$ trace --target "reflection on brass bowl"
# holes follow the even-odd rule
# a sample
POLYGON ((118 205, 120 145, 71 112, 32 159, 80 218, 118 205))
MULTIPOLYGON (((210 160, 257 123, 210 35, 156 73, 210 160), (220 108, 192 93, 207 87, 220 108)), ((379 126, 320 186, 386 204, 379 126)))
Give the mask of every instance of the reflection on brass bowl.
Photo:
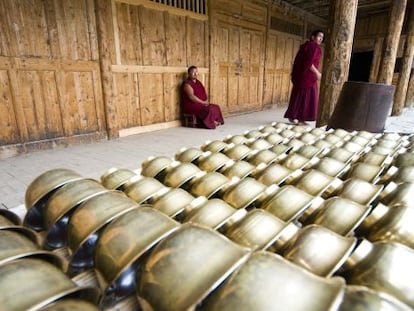
POLYGON ((264 133, 257 129, 252 129, 254 130, 249 130, 244 132, 244 136, 249 139, 250 138, 258 138, 264 136, 264 133))
POLYGON ((192 224, 184 224, 179 229, 159 243, 151 253, 145 263, 138 281, 137 292, 140 299, 144 301, 154 310, 192 310, 211 292, 239 266, 246 261, 249 254, 248 250, 239 246, 214 230, 192 224))
POLYGON ((324 227, 334 232, 343 236, 349 236, 357 228, 366 217, 371 210, 371 206, 362 205, 348 199, 337 197, 331 197, 324 202, 322 206, 312 213, 306 220, 305 224, 316 224, 324 227))
POLYGON ((220 152, 224 150, 228 145, 228 144, 220 140, 214 140, 212 141, 207 141, 201 146, 201 150, 205 151, 209 151, 213 153, 216 152, 220 152))
MULTIPOLYGON (((286 230, 287 236, 282 238, 284 230, 289 224, 280 219, 268 212, 262 209, 253 209, 239 221, 226 230, 225 235, 238 244, 256 251, 259 250, 264 250, 270 248, 275 244, 280 244, 274 247, 276 248, 281 247, 285 242, 291 238, 298 229, 294 230, 286 230), (278 241, 279 239, 283 242, 278 241)), ((295 225, 291 224, 291 225, 296 227, 295 225)))
POLYGON ((182 162, 185 162, 196 163, 198 159, 203 153, 203 152, 201 149, 192 147, 193 148, 181 148, 175 155, 175 160, 182 162))
POLYGON ((224 142, 229 143, 227 144, 233 143, 237 145, 238 144, 242 144, 244 143, 249 139, 243 135, 228 135, 224 140, 224 142))
POLYGON ((139 206, 135 201, 128 197, 123 192, 117 191, 110 191, 92 198, 82 204, 74 212, 70 218, 68 224, 68 244, 71 254, 70 264, 72 268, 79 269, 93 268, 93 253, 95 249, 96 242, 102 229, 109 223, 126 212, 139 206))
POLYGON ((324 156, 328 153, 330 149, 328 148, 319 148, 312 145, 304 145, 297 150, 297 153, 301 155, 306 157, 306 158, 310 159, 314 157, 319 157, 324 156))
POLYGON ((104 302, 114 301, 133 293, 136 286, 137 267, 144 255, 160 241, 180 227, 180 224, 164 214, 147 205, 143 205, 117 218, 106 227, 101 234, 97 242, 94 257, 95 265, 95 269, 99 284, 105 295, 104 302))
POLYGON ((372 203, 380 194, 384 187, 383 185, 374 185, 368 182, 362 180, 356 179, 347 179, 342 185, 342 186, 338 193, 338 196, 354 201, 362 205, 368 205, 372 203))
POLYGON ((272 144, 268 142, 265 138, 260 138, 247 142, 246 145, 248 146, 252 149, 257 150, 270 149, 268 148, 272 147, 272 144))
POLYGON ((139 204, 148 203, 158 192, 168 188, 156 179, 151 177, 146 177, 138 175, 131 178, 125 185, 123 190, 126 195, 139 204))
POLYGON ((96 303, 99 297, 99 289, 88 287, 79 287, 60 270, 55 266, 45 261, 32 258, 25 258, 16 260, 0 266, 0 301, 0 310, 38 310, 47 305, 60 299, 71 298, 75 298, 84 299, 93 303, 96 303))
POLYGON ((243 144, 233 144, 233 143, 228 145, 228 147, 223 150, 224 154, 225 154, 230 158, 237 161, 238 160, 242 160, 246 158, 247 156, 253 152, 253 150, 247 146, 243 144))
POLYGON ((231 160, 228 156, 223 153, 213 153, 206 151, 208 152, 204 152, 202 156, 198 159, 198 167, 202 170, 209 172, 217 171, 221 169, 227 162, 231 160))
POLYGON ((50 304, 43 308, 42 307, 42 311, 97 311, 99 310, 98 306, 91 303, 87 301, 79 299, 64 299, 50 304))
POLYGON ((397 299, 391 296, 369 288, 365 286, 351 285, 347 285, 345 295, 338 310, 341 311, 355 310, 374 311, 408 311, 412 310, 412 309, 397 299))
POLYGON ((287 243, 283 251, 283 257, 312 272, 320 276, 329 277, 340 268, 350 255, 354 248, 357 242, 356 238, 344 237, 324 227, 316 225, 310 225, 303 228, 291 239, 287 243))
POLYGON ((277 254, 262 251, 253 253, 247 262, 243 265, 214 292, 203 302, 201 310, 205 311, 222 310, 291 310, 336 310, 340 303, 345 289, 345 282, 341 277, 323 278, 315 275, 289 262, 277 254))
POLYGON ((301 170, 292 171, 284 166, 277 163, 272 163, 272 165, 266 166, 262 169, 254 173, 254 178, 260 182, 268 186, 273 184, 280 185, 285 183, 288 184, 292 182, 302 174, 301 170))
POLYGON ((10 210, 6 208, 1 208, 0 206, 0 229, 2 225, 2 220, 6 221, 7 219, 11 224, 16 225, 21 225, 22 223, 22 221, 18 215, 10 210))
POLYGON ((301 169, 304 170, 309 168, 313 166, 321 160, 319 158, 315 158, 309 159, 308 158, 296 153, 291 153, 284 159, 280 162, 287 168, 293 170, 301 169))
POLYGON ((244 178, 252 175, 256 169, 256 166, 255 166, 248 162, 246 161, 240 160, 238 161, 231 161, 227 162, 225 166, 220 170, 221 173, 228 178, 238 177, 238 178, 242 179, 244 178))
POLYGON ((359 135, 354 135, 349 141, 353 143, 355 143, 359 145, 364 147, 373 145, 374 144, 377 142, 375 139, 368 139, 359 135))
POLYGON ((338 148, 338 147, 330 150, 327 156, 331 158, 339 161, 345 163, 353 162, 357 160, 359 156, 356 153, 343 148, 338 148))
POLYGON ((414 298, 412 293, 414 292, 414 270, 411 265, 414 260, 414 250, 406 246, 399 243, 389 242, 378 242, 372 243, 366 240, 362 240, 347 261, 340 274, 346 278, 348 284, 352 284, 365 286, 377 291, 388 294, 398 299, 412 308, 414 308, 414 298))
POLYGON ((326 135, 323 140, 331 144, 332 145, 338 146, 344 143, 346 140, 341 137, 338 136, 333 133, 329 133, 331 134, 326 135))
POLYGON ((277 154, 277 156, 278 154, 280 159, 284 158, 292 149, 292 147, 288 146, 285 144, 279 144, 275 145, 271 148, 269 150, 277 154))
POLYGON ((296 132, 290 129, 284 129, 284 130, 280 132, 280 135, 285 138, 291 139, 295 137, 297 137, 301 135, 301 133, 296 132))
POLYGON ((400 168, 403 167, 410 166, 414 166, 414 153, 402 153, 397 156, 395 160, 395 165, 400 168))
POLYGON ((333 193, 341 186, 343 182, 338 178, 327 175, 317 170, 311 169, 303 173, 300 178, 295 184, 296 187, 314 196, 328 197, 333 193))
POLYGON ((361 161, 368 164, 380 166, 389 166, 392 162, 393 160, 393 156, 389 154, 382 154, 376 153, 372 150, 366 154, 362 157, 361 161))
POLYGON ((414 183, 405 182, 407 183, 403 183, 396 185, 395 189, 391 191, 382 198, 381 197, 381 202, 389 206, 400 205, 404 205, 411 206, 414 193, 414 183))
POLYGON ((310 133, 304 133, 301 137, 300 135, 300 140, 306 144, 306 145, 310 145, 314 143, 318 138, 314 135, 310 133))
POLYGON ((405 166, 407 167, 403 167, 399 168, 395 175, 392 179, 395 183, 414 183, 414 166, 405 166))
POLYGON ((232 180, 227 189, 224 189, 223 200, 228 203, 236 209, 247 208, 254 204, 255 201, 264 193, 266 189, 266 185, 263 184, 250 177, 247 177, 241 180, 232 180))
POLYGON ((370 151, 371 149, 370 147, 362 146, 354 142, 346 142, 342 147, 347 150, 356 154, 361 155, 370 151))
POLYGON ((264 138, 272 145, 280 144, 281 143, 286 142, 286 138, 277 133, 272 133, 270 134, 265 136, 264 138))
POLYGON ((262 163, 269 164, 273 163, 279 159, 279 155, 270 150, 265 149, 263 150, 255 150, 248 156, 247 161, 253 165, 257 166, 262 163))
POLYGON ((81 175, 71 170, 65 169, 52 169, 41 174, 32 181, 27 188, 25 194, 25 205, 27 212, 24 221, 25 225, 37 231, 40 231, 44 229, 44 207, 48 199, 57 189, 66 184, 77 180, 82 179, 81 175))
POLYGON ((200 168, 195 165, 191 163, 186 163, 174 162, 167 168, 164 184, 170 187, 176 188, 183 187, 193 178, 195 177, 197 173, 201 172, 200 168))
POLYGON ((45 227, 46 231, 45 242, 45 246, 54 249, 66 246, 67 244, 67 224, 71 214, 79 205, 93 197, 104 193, 110 191, 94 180, 90 179, 82 179, 64 185, 53 194, 48 201, 45 207, 45 227))
POLYGON ((143 161, 141 165, 141 175, 144 176, 148 177, 152 177, 162 182, 164 181, 165 175, 165 171, 168 167, 173 161, 172 159, 164 156, 157 156, 159 157, 150 156, 150 157, 143 161))
POLYGON ((209 172, 198 178, 193 179, 190 186, 190 192, 195 196, 203 196, 209 199, 218 195, 218 194, 225 185, 231 180, 222 174, 215 172, 209 172))
POLYGON ((398 140, 394 140, 382 139, 378 141, 376 145, 379 147, 391 149, 397 149, 401 147, 402 146, 402 142, 398 140))
POLYGON ((123 185, 133 176, 134 176, 138 175, 132 171, 128 169, 125 169, 111 168, 101 176, 101 182, 104 187, 111 190, 118 190, 122 189, 123 185))
POLYGON ((279 131, 273 126, 271 125, 267 125, 259 127, 259 130, 264 133, 275 133, 279 131))
POLYGON ((58 256, 51 252, 40 249, 39 245, 29 237, 23 233, 18 231, 14 229, 2 229, 0 232, 0 266, 17 259, 26 258, 30 257, 35 258, 42 259, 53 264, 60 269, 64 269, 63 260, 58 256))
POLYGON ((153 202, 153 208, 173 218, 180 216, 185 211, 185 207, 193 201, 196 198, 188 192, 180 188, 170 188, 167 192, 158 198, 153 202))
POLYGON ((305 142, 304 142, 298 138, 293 138, 286 142, 285 144, 290 147, 292 147, 292 151, 296 151, 302 147, 305 146, 305 142))
POLYGON ((378 183, 382 174, 384 170, 384 166, 378 166, 365 163, 361 162, 352 165, 347 175, 347 178, 351 178, 363 180, 371 183, 374 184, 378 183))
POLYGON ((273 196, 269 196, 259 207, 269 212, 284 221, 290 222, 296 219, 305 212, 305 210, 311 207, 311 205, 315 204, 315 208, 321 204, 321 199, 316 199, 311 195, 291 185, 287 185, 280 188, 273 196))
POLYGON ((309 132, 311 129, 312 128, 308 126, 298 125, 294 125, 291 129, 291 130, 296 132, 302 134, 309 132))
POLYGON ((333 130, 332 134, 337 136, 341 138, 341 139, 348 140, 354 135, 357 133, 355 132, 350 132, 346 130, 339 128, 333 130))
POLYGON ((332 177, 336 177, 340 178, 345 174, 347 173, 351 166, 351 164, 349 163, 345 163, 329 157, 323 157, 314 167, 314 168, 323 173, 332 177))

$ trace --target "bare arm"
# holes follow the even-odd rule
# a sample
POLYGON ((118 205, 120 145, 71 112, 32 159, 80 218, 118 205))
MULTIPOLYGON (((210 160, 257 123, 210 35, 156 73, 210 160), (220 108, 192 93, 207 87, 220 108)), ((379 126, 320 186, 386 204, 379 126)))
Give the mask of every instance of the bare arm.
POLYGON ((204 101, 199 98, 194 94, 194 90, 193 89, 190 85, 186 84, 185 84, 183 89, 186 94, 190 100, 194 102, 199 103, 206 105, 210 104, 207 102, 209 101, 204 101))

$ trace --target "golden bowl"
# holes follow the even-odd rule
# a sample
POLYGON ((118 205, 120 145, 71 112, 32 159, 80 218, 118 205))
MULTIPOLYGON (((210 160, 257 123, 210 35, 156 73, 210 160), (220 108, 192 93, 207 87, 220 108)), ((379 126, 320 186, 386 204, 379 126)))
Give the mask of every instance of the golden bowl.
POLYGON ((156 179, 152 177, 147 177, 140 175, 138 175, 131 178, 125 185, 123 191, 127 196, 139 204, 146 203, 150 202, 157 194, 159 192, 167 188, 166 186, 156 179))
POLYGON ((6 223, 10 224, 8 223, 15 225, 22 225, 22 221, 20 217, 17 214, 10 210, 9 209, 0 207, 0 228, 1 228, 3 221, 9 221, 6 223))
POLYGON ((47 305, 60 299, 70 298, 77 299, 75 298, 84 299, 93 303, 96 303, 99 297, 99 289, 88 287, 79 287, 60 270, 55 266, 45 261, 32 258, 25 258, 12 261, 6 264, 0 266, 0 302, 0 310, 38 310, 47 305))
POLYGON ((286 260, 279 255, 263 251, 261 252, 254 252, 242 266, 202 303, 200 310, 206 311, 221 310, 232 310, 245 311, 256 310, 260 311, 275 310, 336 310, 340 304, 345 290, 345 281, 341 277, 324 278, 317 276, 286 260))
POLYGON ((334 149, 335 148, 339 148, 343 143, 344 142, 340 141, 337 146, 334 144, 323 139, 326 137, 324 137, 316 141, 313 145, 314 146, 320 148, 330 148, 334 149))
POLYGON ((67 224, 71 214, 79 205, 93 197, 104 193, 110 191, 95 180, 91 179, 82 179, 66 184, 57 190, 49 199, 45 207, 44 220, 46 232, 44 243, 46 247, 53 249, 63 247, 67 245, 67 224))
POLYGON ((153 310, 192 310, 211 292, 239 266, 246 261, 249 254, 248 250, 239 246, 214 230, 192 224, 184 224, 176 231, 160 242, 151 253, 145 263, 138 281, 137 294, 153 310))
POLYGON ((280 156, 272 151, 265 149, 263 150, 255 150, 250 154, 249 155, 246 160, 253 165, 257 166, 262 163, 269 164, 270 164, 280 159, 280 156))
POLYGON ((311 224, 322 226, 334 232, 343 236, 351 235, 356 228, 364 221, 371 209, 371 207, 366 205, 362 205, 348 199, 337 197, 331 197, 325 201, 321 207, 316 210, 308 217, 304 223, 304 225, 311 224))
POLYGON ((260 170, 257 170, 254 174, 254 178, 258 181, 268 186, 275 184, 277 185, 288 184, 292 182, 296 179, 300 177, 303 171, 299 170, 293 171, 280 164, 276 163, 272 163, 271 165, 265 166, 260 170))
POLYGON ((395 149, 394 150, 399 148, 402 147, 402 142, 399 140, 392 140, 386 139, 382 139, 377 142, 376 146, 384 148, 393 149, 395 149))
POLYGON ((293 238, 288 241, 283 250, 283 257, 317 275, 325 277, 329 277, 339 269, 351 254, 357 242, 356 238, 344 237, 324 227, 316 225, 309 225, 302 228, 293 238))
POLYGON ((215 230, 219 230, 224 227, 227 227, 237 221, 244 217, 247 213, 245 209, 237 210, 228 204, 224 201, 216 198, 208 200, 204 197, 199 197, 190 204, 192 204, 198 201, 196 206, 184 217, 183 222, 189 222, 201 225, 215 230))
POLYGON ((282 165, 291 170, 296 170, 300 169, 305 170, 315 165, 321 160, 319 158, 315 158, 309 159, 308 158, 297 153, 290 153, 288 156, 281 161, 280 162, 282 165))
POLYGON ((159 157, 150 156, 150 157, 143 161, 141 165, 141 175, 147 177, 152 177, 162 182, 164 181, 165 176, 165 172, 166 170, 173 161, 172 159, 164 156, 157 156, 159 157))
POLYGON ((355 143, 359 145, 364 147, 369 146, 376 144, 377 141, 374 139, 365 138, 365 137, 359 135, 355 135, 348 141, 354 143, 355 143))
POLYGON ((314 135, 310 133, 305 133, 300 136, 300 140, 306 144, 306 145, 310 145, 314 143, 318 138, 314 135))
POLYGON ((347 142, 341 147, 344 148, 344 149, 357 154, 357 155, 361 155, 366 153, 370 151, 371 149, 371 147, 363 146, 354 142, 349 142, 351 141, 347 142))
POLYGON ((411 308, 400 301, 391 296, 378 291, 376 291, 365 286, 353 285, 347 285, 345 295, 338 310, 341 311, 353 310, 376 311, 408 311, 412 310, 411 308))
POLYGON ((382 197, 380 201, 384 204, 389 205, 387 206, 402 205, 412 206, 411 201, 413 197, 414 193, 414 183, 407 182, 405 183, 401 183, 397 185, 396 185, 395 189, 391 191, 387 194, 382 197))
POLYGON ((293 236, 298 229, 292 222, 290 225, 296 227, 296 230, 288 230, 284 231, 289 224, 278 218, 270 213, 262 209, 251 209, 240 221, 235 223, 225 231, 225 235, 233 241, 243 246, 255 251, 260 250, 265 250, 273 247, 277 248, 283 246, 283 244, 293 236), (283 232, 290 234, 282 238, 283 232), (279 239, 284 242, 278 241, 279 239))
POLYGON ((249 139, 243 135, 228 135, 223 141, 229 144, 231 143, 238 144, 242 144, 244 143, 249 139))
POLYGON ((393 161, 393 156, 389 154, 385 154, 375 153, 372 149, 371 151, 364 155, 361 160, 363 163, 380 166, 390 166, 393 161))
POLYGON ((345 163, 329 157, 323 157, 313 168, 329 176, 341 178, 342 177, 348 172, 351 167, 351 163, 345 163))
POLYGON ((414 153, 402 153, 397 156, 395 160, 395 165, 400 168, 403 167, 410 166, 414 166, 414 153))
POLYGON ((402 167, 398 169, 398 170, 392 179, 395 183, 414 183, 414 166, 405 166, 407 167, 402 167))
POLYGON ((189 192, 196 196, 203 196, 209 199, 209 198, 216 197, 225 185, 230 182, 230 179, 223 175, 217 172, 210 172, 205 174, 199 178, 194 178, 190 184, 190 188, 189 192))
POLYGON ((198 162, 198 167, 202 170, 209 172, 217 171, 221 169, 227 162, 231 160, 228 156, 223 153, 212 153, 207 151, 203 153, 203 155, 199 157, 198 162))
POLYGON ((343 144, 346 140, 347 139, 338 136, 333 133, 329 133, 331 134, 327 134, 323 139, 326 143, 327 142, 332 145, 338 146, 343 144))
POLYGON ((309 132, 311 129, 312 128, 308 126, 298 125, 294 125, 291 129, 291 130, 301 134, 309 132))
POLYGON ((99 310, 98 306, 87 301, 80 299, 64 299, 52 303, 41 309, 43 311, 97 311, 99 310))
POLYGON ((238 161, 228 161, 224 167, 220 169, 220 173, 221 173, 228 178, 238 177, 238 178, 242 179, 246 177, 250 176, 255 172, 256 168, 256 166, 255 166, 250 163, 246 161, 240 160, 236 160, 238 161))
POLYGON ((37 231, 40 231, 44 229, 44 207, 51 195, 59 188, 66 184, 83 178, 82 176, 72 170, 59 168, 46 171, 34 179, 27 188, 25 194, 25 205, 27 212, 24 221, 25 225, 37 231))
POLYGON ((264 134, 264 133, 257 129, 252 129, 254 130, 250 130, 246 131, 243 133, 245 137, 249 139, 250 138, 259 138, 265 135, 264 134))
POLYGON ((201 150, 205 151, 209 151, 213 153, 216 152, 222 152, 228 145, 228 144, 220 140, 215 140, 211 141, 207 141, 201 146, 201 150))
POLYGON ((132 171, 128 169, 125 169, 111 168, 101 176, 101 182, 104 187, 111 190, 122 190, 122 188, 127 182, 130 178, 137 175, 137 174, 132 171))
POLYGON ((328 134, 332 132, 333 130, 334 129, 329 130, 325 130, 325 128, 324 127, 320 127, 318 128, 314 128, 309 131, 309 133, 319 138, 320 139, 324 137, 328 134))
POLYGON ((293 138, 284 144, 290 147, 292 147, 291 151, 295 152, 302 147, 305 146, 305 142, 304 142, 298 138, 293 138))
POLYGON ((306 192, 314 196, 321 196, 325 198, 330 196, 341 186, 343 182, 341 179, 327 175, 319 171, 314 169, 310 169, 302 174, 301 176, 295 184, 297 188, 306 192))
POLYGON ((280 188, 274 195, 268 197, 261 203, 259 207, 269 212, 285 222, 289 222, 293 221, 299 217, 308 209, 313 205, 312 210, 319 208, 317 207, 324 201, 319 197, 316 198, 309 194, 293 186, 289 185, 285 185, 280 188))
POLYGON ((338 196, 351 200, 362 205, 367 205, 371 204, 375 200, 376 200, 379 195, 384 188, 384 185, 374 185, 368 182, 358 179, 347 179, 342 185, 338 192, 338 196))
POLYGON ((264 140, 265 139, 272 145, 280 144, 287 141, 287 139, 279 134, 280 133, 271 133, 271 134, 264 136, 264 140))
POLYGON ((245 159, 247 156, 253 152, 253 150, 247 146, 243 144, 237 144, 231 143, 222 152, 230 158, 237 161, 245 159))
POLYGON ((185 210, 186 206, 192 202, 196 198, 184 189, 178 188, 170 188, 167 192, 155 200, 152 204, 153 208, 161 212, 170 217, 175 218, 180 216, 185 210))
POLYGON ((356 134, 356 132, 351 132, 343 129, 337 128, 338 129, 334 129, 331 133, 332 134, 339 137, 340 138, 345 140, 349 140, 352 136, 356 134))
POLYGON ((247 146, 254 150, 261 150, 268 149, 273 146, 272 145, 272 144, 268 142, 265 138, 261 138, 257 139, 254 139, 245 143, 247 146))
POLYGON ((414 279, 414 270, 411 265, 414 260, 414 250, 400 243, 388 242, 378 242, 372 243, 366 240, 362 240, 349 258, 340 273, 346 278, 348 284, 365 286, 377 291, 388 294, 408 305, 409 307, 414 308, 414 284, 412 280, 414 279))
POLYGON ((128 197, 123 192, 117 191, 110 191, 94 197, 88 200, 82 204, 74 211, 69 220, 67 228, 68 240, 68 245, 71 255, 70 266, 74 269, 84 269, 93 267, 93 253, 95 249, 96 242, 101 232, 106 225, 118 217, 139 206, 135 201, 128 197))
POLYGON ((268 125, 267 125, 259 127, 259 130, 264 133, 275 133, 279 131, 276 128, 270 124, 268 125))
POLYGON ((253 205, 260 196, 265 193, 267 187, 263 184, 250 177, 247 177, 241 180, 237 179, 233 179, 231 183, 229 183, 227 188, 223 189, 224 193, 223 196, 223 200, 230 204, 232 206, 237 209, 247 208, 253 205))
POLYGON ((166 172, 164 183, 166 186, 176 188, 182 187, 186 187, 186 184, 192 179, 200 172, 201 172, 200 168, 192 163, 181 163, 177 161, 171 164, 168 168, 166 172))
POLYGON ((198 159, 203 153, 203 152, 201 149, 192 147, 193 148, 181 148, 175 155, 174 159, 181 162, 185 162, 196 163, 198 159))
POLYGON ((276 122, 272 123, 272 126, 279 130, 283 130, 292 128, 293 126, 292 124, 288 124, 283 122, 276 122))
POLYGON ((279 133, 282 137, 289 139, 291 139, 295 137, 299 137, 301 134, 301 133, 293 131, 292 129, 285 129, 279 133))
POLYGON ((136 286, 137 269, 146 253, 158 243, 180 227, 179 223, 148 205, 143 205, 122 215, 105 227, 97 242, 94 257, 96 275, 101 288, 104 293, 103 303, 116 300, 134 293, 136 286))
POLYGON ((351 178, 363 180, 371 183, 374 184, 378 183, 382 174, 384 170, 384 166, 378 166, 365 163, 361 162, 352 165, 347 175, 347 178, 351 178))
POLYGON ((355 162, 359 157, 356 153, 343 148, 336 147, 336 148, 331 149, 327 155, 327 157, 329 157, 338 161, 345 163, 355 162))
POLYGON ((312 145, 304 145, 297 150, 297 153, 301 155, 306 157, 306 158, 310 159, 314 157, 321 157, 326 155, 330 150, 329 148, 319 148, 312 145))

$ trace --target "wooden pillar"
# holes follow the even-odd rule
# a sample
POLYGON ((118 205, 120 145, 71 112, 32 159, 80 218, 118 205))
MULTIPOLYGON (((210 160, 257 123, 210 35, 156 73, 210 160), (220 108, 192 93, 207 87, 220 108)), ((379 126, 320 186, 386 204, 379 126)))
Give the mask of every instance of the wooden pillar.
POLYGON ((322 126, 327 124, 337 102, 341 90, 344 83, 348 79, 350 61, 352 49, 356 19, 358 0, 330 0, 329 17, 326 35, 323 69, 321 81, 320 100, 319 104, 318 117, 316 124, 318 126, 322 126))
POLYGON ((97 23, 98 41, 100 56, 100 66, 102 81, 102 87, 106 120, 106 127, 109 138, 114 138, 119 137, 119 128, 118 121, 116 117, 116 103, 114 103, 113 88, 112 64, 116 62, 113 21, 112 2, 111 0, 95 0, 97 23))
POLYGON ((378 78, 379 65, 381 57, 381 54, 383 42, 383 38, 379 37, 375 39, 374 50, 372 63, 370 71, 369 80, 370 83, 376 83, 376 82, 378 78))
POLYGON ((414 105, 414 69, 411 74, 410 82, 409 83, 407 92, 406 96, 405 107, 413 107, 414 105))
POLYGON ((414 52, 414 4, 413 6, 407 20, 408 20, 408 28, 407 33, 401 66, 401 70, 399 74, 398 82, 395 93, 393 106, 392 111, 392 115, 399 115, 402 113, 405 103, 410 76, 412 69, 413 60, 414 52))
POLYGON ((399 42, 407 1, 408 0, 393 0, 390 14, 389 19, 389 26, 387 35, 384 42, 382 56, 380 64, 378 79, 378 83, 388 84, 392 84, 393 77, 396 58, 399 42))

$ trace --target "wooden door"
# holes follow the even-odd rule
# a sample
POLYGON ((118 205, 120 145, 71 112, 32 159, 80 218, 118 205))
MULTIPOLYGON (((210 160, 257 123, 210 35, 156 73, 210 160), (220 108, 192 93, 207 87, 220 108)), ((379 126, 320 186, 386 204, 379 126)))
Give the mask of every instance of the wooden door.
POLYGON ((214 97, 221 106, 223 111, 227 114, 236 114, 242 112, 260 110, 262 107, 263 73, 263 66, 264 32, 243 26, 235 25, 224 23, 218 23, 217 36, 214 46, 218 71, 212 74, 212 85, 218 89, 212 91, 215 95, 214 97))

